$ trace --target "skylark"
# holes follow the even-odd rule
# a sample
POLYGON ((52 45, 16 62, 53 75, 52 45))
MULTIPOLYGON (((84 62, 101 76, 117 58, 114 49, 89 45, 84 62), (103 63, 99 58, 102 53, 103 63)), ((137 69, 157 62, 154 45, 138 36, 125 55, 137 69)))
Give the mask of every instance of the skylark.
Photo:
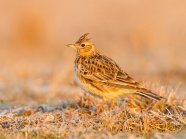
POLYGON ((117 97, 129 95, 138 95, 144 97, 148 99, 157 100, 161 100, 163 97, 160 96, 143 87, 140 83, 137 82, 121 69, 115 61, 108 57, 103 55, 98 52, 95 46, 92 42, 90 38, 87 37, 89 33, 85 33, 87 34, 82 35, 79 39, 75 44, 68 44, 67 46, 74 48, 76 51, 76 58, 74 64, 75 64, 74 69, 75 76, 75 80, 80 87, 87 92, 91 94, 102 98, 106 101, 110 99, 111 100, 116 99, 117 97))

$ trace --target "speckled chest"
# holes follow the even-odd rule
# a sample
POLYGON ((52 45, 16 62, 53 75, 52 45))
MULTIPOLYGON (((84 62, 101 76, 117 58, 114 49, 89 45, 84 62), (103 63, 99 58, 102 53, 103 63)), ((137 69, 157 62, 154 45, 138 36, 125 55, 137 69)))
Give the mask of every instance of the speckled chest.
MULTIPOLYGON (((85 74, 86 71, 88 75, 88 71, 83 68, 85 68, 85 64, 84 66, 85 62, 87 65, 87 61, 89 61, 92 59, 88 59, 83 57, 78 57, 80 58, 76 58, 74 68, 74 77, 76 78, 74 78, 76 82, 81 88, 82 89, 87 92, 90 93, 90 94, 100 98, 103 97, 98 94, 100 93, 95 92, 95 90, 86 83, 85 78, 84 80, 82 76, 81 75, 81 74, 85 74)), ((91 58, 93 58, 92 56, 91 58)))
POLYGON ((81 82, 83 81, 80 81, 81 76, 80 75, 81 65, 82 67, 81 62, 82 58, 76 58, 74 64, 75 62, 74 67, 74 79, 77 84, 85 91, 87 91, 86 86, 81 82))

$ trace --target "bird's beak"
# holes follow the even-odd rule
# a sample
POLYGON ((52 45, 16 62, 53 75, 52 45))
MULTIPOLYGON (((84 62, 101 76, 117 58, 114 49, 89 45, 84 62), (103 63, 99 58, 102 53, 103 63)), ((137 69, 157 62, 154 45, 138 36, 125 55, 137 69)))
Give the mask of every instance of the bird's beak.
POLYGON ((67 44, 69 45, 65 45, 68 47, 75 48, 75 44, 67 44))

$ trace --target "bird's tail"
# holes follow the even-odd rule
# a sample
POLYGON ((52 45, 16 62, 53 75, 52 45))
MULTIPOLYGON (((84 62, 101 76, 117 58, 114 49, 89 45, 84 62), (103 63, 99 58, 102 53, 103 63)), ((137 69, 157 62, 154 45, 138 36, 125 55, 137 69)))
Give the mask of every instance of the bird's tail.
POLYGON ((153 93, 150 91, 145 91, 141 92, 136 92, 135 94, 143 97, 155 100, 159 100, 166 99, 164 97, 160 96, 157 94, 153 93))

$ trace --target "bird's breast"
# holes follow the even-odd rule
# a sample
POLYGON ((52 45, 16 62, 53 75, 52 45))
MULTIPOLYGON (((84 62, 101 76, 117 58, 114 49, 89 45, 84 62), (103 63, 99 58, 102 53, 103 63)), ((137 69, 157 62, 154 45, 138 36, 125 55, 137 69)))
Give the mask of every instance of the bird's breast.
POLYGON ((87 91, 86 87, 85 86, 81 80, 80 78, 81 78, 79 74, 78 68, 75 64, 74 69, 74 78, 75 82, 79 85, 78 86, 82 87, 80 88, 84 90, 87 91))

